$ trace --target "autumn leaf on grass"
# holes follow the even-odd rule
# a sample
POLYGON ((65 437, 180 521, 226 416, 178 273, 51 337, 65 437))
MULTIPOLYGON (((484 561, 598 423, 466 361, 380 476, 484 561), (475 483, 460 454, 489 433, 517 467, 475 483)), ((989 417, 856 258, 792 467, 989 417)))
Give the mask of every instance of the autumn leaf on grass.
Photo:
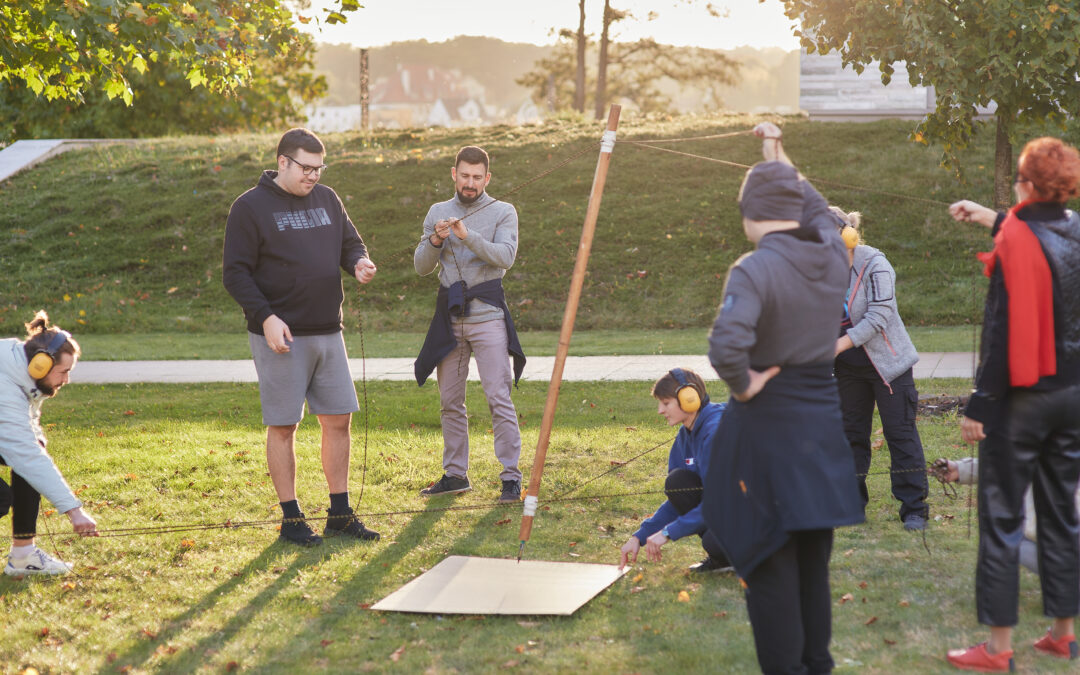
POLYGON ((690 602, 690 596, 688 592, 683 590, 678 593, 677 600, 679 602, 690 602))
POLYGON ((874 623, 878 620, 878 616, 873 616, 868 619, 868 620, 864 622, 864 625, 868 626, 874 623))
POLYGON ((632 583, 637 583, 644 579, 644 575, 643 573, 639 573, 632 579, 632 583))
POLYGON ((396 662, 400 660, 405 650, 405 645, 402 645, 391 654, 389 658, 394 662, 396 662))
POLYGON ((519 654, 520 654, 524 653, 525 649, 525 645, 518 645, 513 649, 519 654))
POLYGON ((854 595, 850 593, 845 593, 840 599, 838 604, 842 605, 849 601, 854 600, 854 595))
POLYGON ((878 450, 882 448, 885 442, 883 439, 878 439, 880 440, 874 441, 871 445, 872 449, 874 450, 878 450))
POLYGON ((157 635, 157 634, 146 628, 142 628, 142 633, 151 640, 156 639, 157 635))
POLYGON ((863 581, 858 584, 859 589, 865 589, 868 587, 868 583, 865 581, 863 581))
POLYGON ((630 592, 631 594, 635 594, 645 590, 647 588, 643 586, 635 586, 631 588, 630 592))
POLYGON ((333 640, 323 639, 320 642, 321 646, 325 648, 326 647, 334 642, 333 640))
POLYGON ((506 518, 495 522, 494 524, 498 526, 507 524, 511 522, 511 518, 506 518))
POLYGON ((180 544, 182 549, 192 549, 195 545, 195 541, 191 539, 183 539, 180 544))

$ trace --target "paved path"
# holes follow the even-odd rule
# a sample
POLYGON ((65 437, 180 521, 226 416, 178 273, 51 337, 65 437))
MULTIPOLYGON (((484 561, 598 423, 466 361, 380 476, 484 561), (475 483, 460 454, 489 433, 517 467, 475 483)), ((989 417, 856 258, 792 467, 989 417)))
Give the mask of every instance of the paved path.
POLYGON ((0 181, 4 180, 49 158, 68 150, 89 147, 94 145, 124 143, 128 144, 137 142, 133 139, 47 139, 43 140, 22 140, 16 141, 0 151, 0 181))
MULTIPOLYGON (((183 383, 200 382, 257 382, 254 366, 251 360, 183 360, 179 361, 81 361, 72 374, 72 383, 120 383, 143 382, 183 383)), ((616 356, 568 357, 563 374, 563 381, 615 381, 636 380, 653 381, 673 367, 691 368, 708 380, 718 380, 705 356, 648 355, 644 356, 616 356)), ((914 378, 972 378, 972 354, 965 352, 924 352, 914 368, 914 378)), ((350 359, 350 366, 354 379, 408 381, 413 379, 413 358, 388 358, 350 359)), ((549 381, 554 365, 554 356, 528 358, 523 380, 549 381)), ((469 380, 478 380, 475 367, 471 362, 469 380)))

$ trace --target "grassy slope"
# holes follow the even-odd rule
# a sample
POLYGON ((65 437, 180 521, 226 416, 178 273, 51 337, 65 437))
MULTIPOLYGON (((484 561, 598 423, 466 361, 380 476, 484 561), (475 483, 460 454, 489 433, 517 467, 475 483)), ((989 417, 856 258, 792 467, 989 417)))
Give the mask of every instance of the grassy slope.
MULTIPOLYGON (((8 621, 0 648, 0 673, 13 674, 32 664, 43 672, 221 673, 234 662, 241 672, 548 672, 755 672, 754 650, 739 583, 730 575, 691 579, 682 570, 702 555, 695 540, 666 546, 662 563, 643 563, 571 617, 464 617, 374 613, 363 609, 449 555, 515 556, 520 507, 369 517, 365 520, 384 534, 378 544, 351 544, 335 539, 312 551, 277 544, 273 527, 62 541, 61 555, 77 563, 79 575, 59 580, 15 580, 0 576, 0 607, 8 621), (680 590, 688 591, 690 602, 676 601, 680 590), (399 662, 389 657, 403 646, 399 662)), ((102 528, 270 519, 278 514, 265 470, 256 388, 252 385, 141 385, 94 387, 73 385, 45 407, 51 449, 102 528)), ((928 555, 920 539, 901 530, 885 476, 872 476, 869 524, 838 530, 832 563, 833 653, 843 673, 952 672, 942 659, 946 648, 970 644, 986 632, 975 623, 972 588, 976 539, 967 539, 966 489, 953 501, 932 488, 928 555)), ((551 505, 539 514, 526 554, 532 560, 614 562, 618 547, 658 502, 657 494, 603 499, 611 493, 659 490, 671 431, 655 414, 655 404, 640 383, 564 383, 542 494, 546 500, 659 443, 660 449, 583 488, 584 501, 551 505)), ((440 446, 436 391, 403 383, 374 383, 368 389, 371 416, 362 513, 469 504, 489 505, 497 492, 497 473, 483 398, 471 397, 474 492, 455 499, 423 501, 416 492, 438 474, 440 446)), ((1035 577, 1023 572, 1017 662, 1022 672, 1067 672, 1069 666, 1022 647, 1044 629, 1035 577)), ((304 421, 298 436, 299 497, 309 516, 319 517, 326 504, 315 421, 304 421)), ((525 382, 515 398, 524 421, 522 466, 528 474, 547 385, 525 382)), ((953 416, 919 421, 927 456, 963 457, 953 416)), ((362 464, 363 426, 359 416, 354 427, 353 496, 356 501, 362 464)), ((934 391, 963 392, 967 383, 935 381, 934 391)), ((45 523, 54 532, 68 531, 63 519, 52 514, 45 523)), ((872 473, 887 471, 887 453, 877 453, 872 473)))
MULTIPOLYGON (((220 255, 225 218, 231 201, 273 164, 271 135, 167 139, 67 153, 0 185, 0 261, 6 281, 0 293, 0 334, 16 334, 33 309, 47 307, 57 322, 85 333, 215 332, 243 330, 239 310, 221 287, 220 255)), ((705 328, 713 317, 727 267, 747 249, 735 201, 742 170, 626 144, 615 149, 577 324, 577 329, 705 328)), ((595 123, 554 122, 540 127, 382 132, 367 137, 348 134, 327 136, 329 169, 323 181, 340 193, 381 269, 376 281, 358 292, 347 287, 347 324, 355 328, 358 306, 368 329, 415 332, 426 327, 434 296, 434 279, 417 277, 410 260, 428 205, 451 195, 448 167, 458 146, 474 142, 486 146, 494 157, 491 194, 498 196, 598 139, 600 130, 595 123)), ((909 324, 961 324, 978 318, 979 275, 971 254, 987 245, 984 233, 946 222, 945 207, 825 184, 829 180, 944 201, 963 196, 987 199, 989 150, 981 145, 968 155, 973 183, 960 187, 938 165, 936 152, 905 140, 912 123, 832 124, 785 120, 787 151, 832 202, 865 212, 865 239, 886 250, 898 273, 901 310, 909 324)), ((597 155, 590 153, 512 196, 522 222, 521 250, 505 284, 520 329, 558 329, 597 155)), ((626 118, 621 125, 620 138, 683 137, 750 128, 753 117, 714 117, 654 121, 626 118)), ((759 159, 759 143, 748 136, 677 144, 677 150, 744 163, 759 159)))

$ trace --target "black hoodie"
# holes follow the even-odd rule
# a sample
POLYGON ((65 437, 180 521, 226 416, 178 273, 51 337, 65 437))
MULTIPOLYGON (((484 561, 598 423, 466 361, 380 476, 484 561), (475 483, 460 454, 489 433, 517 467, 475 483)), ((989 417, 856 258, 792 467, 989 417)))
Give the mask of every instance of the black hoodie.
POLYGON ((265 171, 256 186, 245 192, 232 204, 226 226, 223 259, 223 282, 226 289, 243 308, 249 332, 263 335, 262 322, 273 313, 285 322, 293 335, 321 335, 341 331, 343 292, 339 267, 352 276, 357 261, 367 256, 367 249, 337 195, 331 188, 319 184, 306 196, 293 195, 274 183, 277 171, 265 171))

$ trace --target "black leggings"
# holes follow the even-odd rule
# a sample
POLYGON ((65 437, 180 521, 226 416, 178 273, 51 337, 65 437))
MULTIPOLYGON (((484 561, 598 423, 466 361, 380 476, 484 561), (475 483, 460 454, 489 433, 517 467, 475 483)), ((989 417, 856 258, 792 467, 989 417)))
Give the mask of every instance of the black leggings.
POLYGON ((9 506, 12 514, 12 532, 14 538, 33 538, 36 534, 36 525, 40 503, 40 494, 26 481, 18 474, 13 471, 10 487, 0 478, 0 505, 2 505, 0 516, 5 515, 9 506))
MULTIPOLYGON (((676 468, 669 473, 665 483, 665 494, 668 500, 680 515, 684 515, 701 503, 703 495, 701 476, 688 469, 676 468)), ((701 538, 703 548, 709 556, 715 560, 726 564, 728 560, 727 556, 714 534, 706 528, 697 533, 701 538)))

